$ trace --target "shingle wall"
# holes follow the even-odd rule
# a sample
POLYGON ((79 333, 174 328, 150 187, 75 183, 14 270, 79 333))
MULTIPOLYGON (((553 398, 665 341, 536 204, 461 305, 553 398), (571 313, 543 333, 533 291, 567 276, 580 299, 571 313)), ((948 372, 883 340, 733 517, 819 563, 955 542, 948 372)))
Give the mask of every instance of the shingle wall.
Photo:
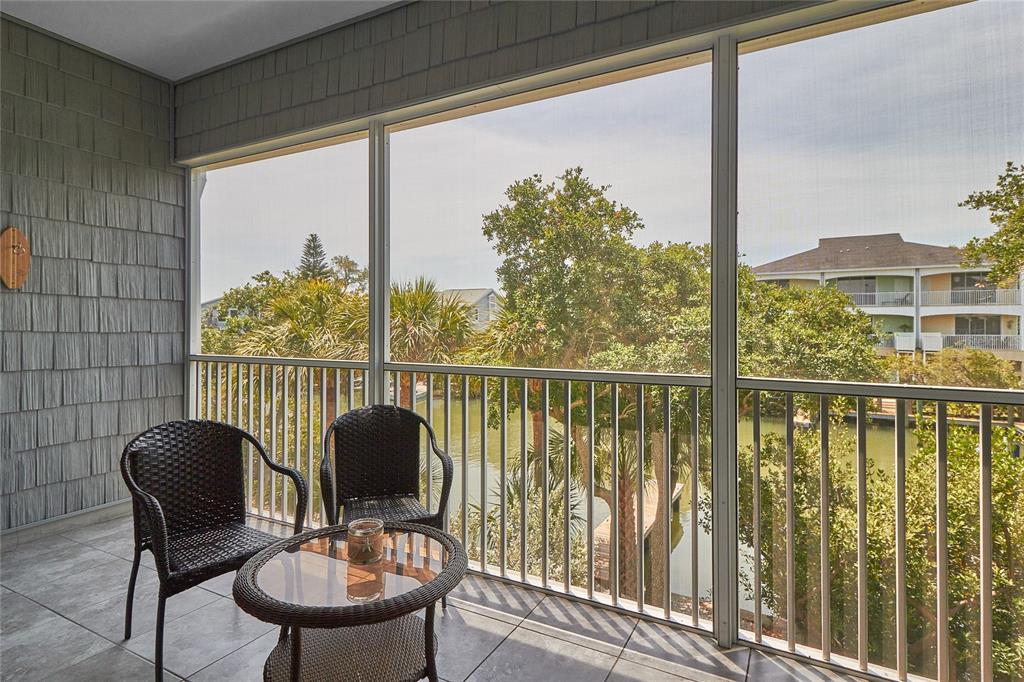
POLYGON ((171 85, 12 22, 2 20, 0 158, 0 227, 16 226, 30 237, 33 255, 30 276, 21 291, 0 290, 0 514, 4 530, 123 498, 127 495, 117 469, 120 452, 129 437, 150 424, 181 416, 183 403, 184 297, 184 172, 170 164, 171 85))
POLYGON ((176 158, 186 158, 249 142, 355 118, 419 101, 451 94, 487 84, 721 26, 808 4, 794 0, 682 0, 675 2, 588 1, 451 2, 438 0, 412 3, 179 84, 176 88, 176 158))

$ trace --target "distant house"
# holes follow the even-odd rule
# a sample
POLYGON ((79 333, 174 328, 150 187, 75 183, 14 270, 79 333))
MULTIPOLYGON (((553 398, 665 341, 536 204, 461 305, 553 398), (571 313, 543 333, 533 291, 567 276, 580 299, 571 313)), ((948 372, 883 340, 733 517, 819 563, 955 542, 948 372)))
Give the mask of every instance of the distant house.
POLYGON ((468 288, 466 289, 446 289, 441 292, 444 296, 456 298, 470 307, 474 328, 481 329, 485 327, 498 316, 501 308, 500 296, 493 288, 468 288))
MULTIPOLYGON (((219 318, 219 304, 221 297, 201 303, 201 311, 200 316, 201 326, 206 327, 210 327, 222 330, 226 327, 226 321, 219 318)), ((241 312, 235 308, 229 308, 227 318, 237 317, 241 312)))
POLYGON ((1011 288, 999 289, 989 283, 987 266, 966 270, 961 268, 960 249, 906 241, 897 233, 819 239, 816 248, 785 257, 753 268, 756 279, 775 282, 782 286, 805 288, 832 285, 849 295, 853 304, 871 316, 883 337, 883 348, 899 351, 933 351, 948 347, 984 349, 1016 362, 1023 361, 1022 324, 1024 320, 1020 282, 1011 288))

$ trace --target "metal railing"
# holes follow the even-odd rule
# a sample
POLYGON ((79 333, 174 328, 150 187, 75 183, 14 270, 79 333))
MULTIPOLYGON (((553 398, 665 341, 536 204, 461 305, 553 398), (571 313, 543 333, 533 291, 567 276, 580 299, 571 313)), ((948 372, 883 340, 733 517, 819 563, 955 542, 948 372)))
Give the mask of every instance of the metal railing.
POLYGON ((1020 450, 1024 435, 1017 424, 1024 398, 1021 392, 813 382, 739 378, 740 431, 748 424, 748 437, 740 440, 740 553, 750 559, 741 576, 741 636, 754 644, 801 654, 833 664, 896 679, 993 679, 993 601, 1010 599, 1008 591, 993 593, 993 574, 1013 570, 1005 555, 994 555, 993 533, 1005 532, 1013 510, 992 510, 994 470, 999 487, 1024 474, 1020 450), (953 615, 968 604, 977 619, 964 628, 965 617, 953 615), (993 469, 993 448, 997 448, 999 466, 993 469))
POLYGON ((969 348, 985 350, 1022 350, 1021 335, 958 334, 943 334, 942 339, 942 348, 969 348))
POLYGON ((999 289, 973 288, 972 289, 921 291, 921 304, 927 306, 974 305, 1019 305, 1021 301, 1021 291, 1017 289, 999 289))
POLYGON ((845 292, 853 301, 855 305, 868 307, 875 306, 910 306, 914 305, 914 294, 911 290, 906 292, 845 292))
MULTIPOLYGON (((1006 447, 1017 447, 1015 476, 1023 479, 1022 433, 1015 423, 1024 395, 1010 391, 742 378, 737 380, 739 618, 741 638, 749 644, 813 658, 833 666, 898 678, 956 679, 958 666, 975 665, 983 679, 992 679, 993 601, 1006 598, 993 590, 993 571, 1007 570, 993 550, 993 531, 1001 531, 1005 510, 992 511, 994 449, 1006 477, 1006 447), (979 617, 967 646, 951 608, 966 599, 979 617), (966 513, 960 488, 965 465, 978 486, 966 513), (936 624, 921 656, 922 608, 936 624), (973 547, 972 574, 964 577, 960 547, 973 547), (931 594, 921 606, 921 561, 931 594), (971 594, 952 593, 974 580, 971 594), (921 504, 932 509, 921 527, 921 504)), ((711 512, 711 379, 701 376, 384 363, 387 401, 415 410, 429 422, 456 466, 445 522, 467 549, 474 571, 640 616, 706 631, 712 629, 711 512)), ((307 526, 323 523, 318 471, 324 427, 337 414, 364 403, 367 370, 365 363, 219 356, 191 356, 194 415, 238 424, 261 439, 273 459, 301 469, 313 492, 307 526)), ((252 514, 286 520, 289 495, 250 458, 246 465, 246 490, 252 514)), ((441 488, 441 467, 424 445, 421 456, 421 503, 436 510, 441 488)))

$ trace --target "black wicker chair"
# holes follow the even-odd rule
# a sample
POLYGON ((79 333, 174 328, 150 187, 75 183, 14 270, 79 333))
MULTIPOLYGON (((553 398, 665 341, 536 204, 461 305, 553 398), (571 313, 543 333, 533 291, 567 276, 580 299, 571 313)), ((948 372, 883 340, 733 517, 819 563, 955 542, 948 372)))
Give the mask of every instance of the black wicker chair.
POLYGON ((230 425, 209 421, 173 421, 148 429, 127 444, 121 457, 121 472, 133 499, 135 546, 125 614, 125 640, 131 637, 133 596, 142 551, 148 549, 153 553, 160 583, 156 630, 155 668, 157 681, 163 678, 163 630, 166 599, 209 579, 240 568, 250 557, 281 538, 246 525, 243 471, 243 446, 248 440, 271 469, 292 479, 296 487, 295 533, 302 533, 307 504, 307 486, 300 473, 271 461, 261 444, 248 433, 230 425))
POLYGON ((358 518, 371 517, 388 522, 418 523, 441 529, 453 478, 453 464, 451 458, 438 448, 433 430, 425 420, 411 410, 389 405, 373 405, 339 415, 327 429, 324 440, 324 455, 320 467, 321 489, 324 497, 328 521, 333 525, 338 522, 338 506, 344 506, 343 524, 358 518), (438 510, 433 514, 419 502, 420 476, 420 426, 426 429, 431 450, 441 460, 443 477, 438 510), (330 445, 332 433, 334 437, 334 472, 331 464, 330 445))

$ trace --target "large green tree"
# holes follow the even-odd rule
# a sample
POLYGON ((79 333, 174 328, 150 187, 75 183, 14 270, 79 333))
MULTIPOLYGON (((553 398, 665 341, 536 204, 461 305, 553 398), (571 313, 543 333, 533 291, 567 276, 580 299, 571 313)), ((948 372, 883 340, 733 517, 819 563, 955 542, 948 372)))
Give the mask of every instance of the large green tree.
POLYGON ((326 254, 321 240, 318 234, 311 233, 305 239, 297 275, 300 279, 311 280, 327 279, 331 273, 331 269, 327 261, 326 254))
POLYGON ((964 265, 974 267, 982 263, 991 263, 992 268, 990 278, 995 282, 1014 288, 1024 268, 1024 165, 1007 162, 1005 170, 997 179, 995 189, 978 191, 971 194, 958 205, 975 210, 987 210, 995 232, 987 237, 971 239, 963 250, 964 265))

